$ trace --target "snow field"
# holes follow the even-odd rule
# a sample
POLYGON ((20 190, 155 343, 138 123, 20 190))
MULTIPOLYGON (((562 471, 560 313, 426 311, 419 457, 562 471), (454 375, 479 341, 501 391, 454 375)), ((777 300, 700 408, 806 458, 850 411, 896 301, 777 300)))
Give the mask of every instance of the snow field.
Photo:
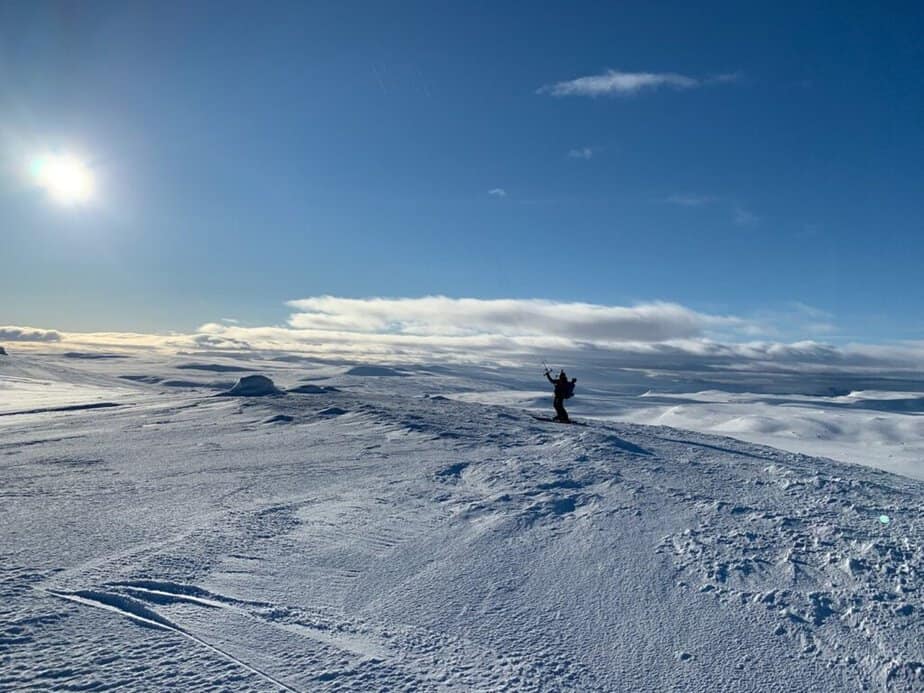
MULTIPOLYGON (((373 372, 331 374, 314 388, 264 397, 216 397, 212 387, 163 387, 172 374, 166 366, 89 361, 80 386, 127 383, 129 397, 117 407, 8 415, 0 419, 0 689, 239 690, 273 691, 454 690, 914 691, 924 689, 922 596, 924 484, 905 477, 706 434, 628 423, 591 422, 584 428, 539 422, 517 408, 458 401, 431 394, 464 389, 460 379, 410 372, 400 379, 373 372), (148 380, 122 380, 124 374, 149 375, 148 380)), ((280 388, 294 388, 304 376, 289 366, 266 372, 280 388)))

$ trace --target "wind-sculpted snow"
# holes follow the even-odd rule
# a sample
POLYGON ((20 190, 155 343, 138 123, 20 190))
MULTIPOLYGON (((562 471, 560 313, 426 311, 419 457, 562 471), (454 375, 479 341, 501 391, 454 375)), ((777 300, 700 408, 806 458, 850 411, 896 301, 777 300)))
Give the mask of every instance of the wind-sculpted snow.
POLYGON ((338 392, 338 388, 327 386, 319 386, 312 384, 306 384, 298 386, 289 389, 287 392, 299 394, 322 394, 338 392))
POLYGON ((257 397, 271 395, 280 394, 281 392, 270 378, 262 375, 251 375, 241 377, 235 385, 222 395, 245 397, 257 397))
POLYGON ((176 369, 183 370, 195 370, 215 372, 245 372, 253 369, 231 364, 199 363, 183 363, 175 366, 176 369))
POLYGON ((406 375, 406 374, 393 368, 382 366, 370 366, 365 365, 361 366, 355 366, 347 370, 344 374, 349 375, 363 377, 398 377, 406 375))
MULTIPOLYGON (((126 406, 25 414, 0 420, 0 689, 387 691, 770 691, 924 691, 924 483, 875 470, 673 428, 591 422, 581 427, 538 421, 522 410, 427 396, 453 381, 413 374, 401 379, 332 377, 331 385, 278 397, 214 397, 207 390, 162 389, 163 374, 126 381, 113 372, 111 381, 130 389, 126 406)), ((290 388, 302 375, 287 364, 272 377, 290 388)))
MULTIPOLYGON (((924 396, 919 392, 846 392, 836 395, 762 394, 738 391, 730 392, 712 390, 686 393, 650 391, 640 395, 623 392, 617 379, 613 382, 578 383, 578 394, 567 406, 576 416, 589 416, 595 419, 667 426, 734 437, 795 452, 864 464, 924 480, 924 396)), ((520 386, 491 391, 475 388, 451 395, 462 400, 534 408, 549 408, 549 393, 534 391, 534 380, 520 386)))

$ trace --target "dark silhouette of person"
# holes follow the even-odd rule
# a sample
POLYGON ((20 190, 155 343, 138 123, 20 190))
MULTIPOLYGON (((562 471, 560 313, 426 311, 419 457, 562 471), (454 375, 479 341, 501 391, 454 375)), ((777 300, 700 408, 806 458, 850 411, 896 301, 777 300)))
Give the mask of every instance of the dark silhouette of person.
POLYGON ((545 372, 546 377, 555 386, 553 405, 555 409, 556 413, 554 420, 566 423, 570 423, 570 419, 563 403, 573 390, 573 383, 569 383, 568 379, 563 368, 556 379, 552 378, 549 371, 545 372))

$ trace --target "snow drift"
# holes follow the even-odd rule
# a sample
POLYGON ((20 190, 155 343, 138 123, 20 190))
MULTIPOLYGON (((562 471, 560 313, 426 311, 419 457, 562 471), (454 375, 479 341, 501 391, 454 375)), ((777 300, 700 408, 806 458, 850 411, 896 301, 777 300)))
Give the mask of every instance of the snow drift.
POLYGON ((275 385, 272 379, 262 375, 251 375, 241 377, 235 385, 229 390, 220 394, 224 396, 230 396, 253 397, 274 395, 283 393, 275 385))
POLYGON ((398 377, 405 376, 406 374, 393 368, 384 366, 361 365, 352 367, 345 372, 346 375, 365 377, 398 377))

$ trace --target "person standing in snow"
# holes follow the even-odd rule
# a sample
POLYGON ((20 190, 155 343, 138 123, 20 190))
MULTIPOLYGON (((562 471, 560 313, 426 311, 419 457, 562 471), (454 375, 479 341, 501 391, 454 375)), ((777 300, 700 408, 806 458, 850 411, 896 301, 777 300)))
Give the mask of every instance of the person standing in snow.
POLYGON ((551 378, 550 371, 546 370, 545 375, 550 383, 554 384, 554 400, 553 405, 556 411, 556 415, 554 420, 565 423, 570 423, 570 418, 563 404, 564 400, 573 394, 576 378, 569 381, 563 368, 556 379, 551 378))

